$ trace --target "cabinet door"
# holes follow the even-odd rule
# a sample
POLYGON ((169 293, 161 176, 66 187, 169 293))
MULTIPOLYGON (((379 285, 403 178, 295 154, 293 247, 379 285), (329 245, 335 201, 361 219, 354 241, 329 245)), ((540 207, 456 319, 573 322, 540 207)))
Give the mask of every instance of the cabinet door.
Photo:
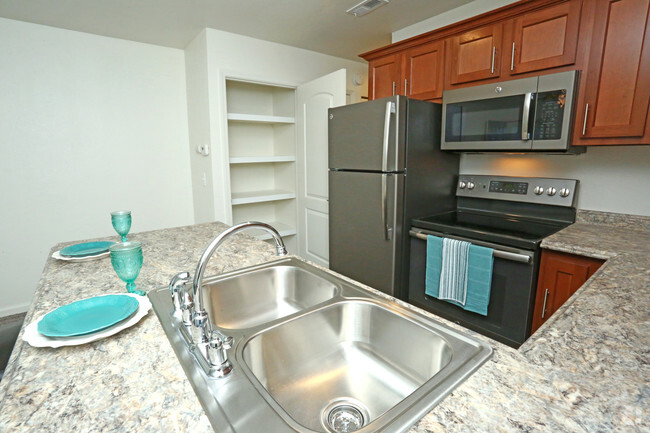
POLYGON ((449 81, 452 85, 485 79, 494 78, 500 76, 500 67, 499 52, 502 41, 502 23, 479 28, 449 39, 449 44, 451 56, 450 60, 449 81))
POLYGON ((580 20, 581 0, 573 0, 568 2, 526 14, 514 20, 513 27, 513 39, 510 54, 510 66, 511 74, 516 74, 568 65, 575 63, 580 20))
POLYGON ((536 330, 575 293, 602 264, 602 260, 544 250, 542 254, 532 325, 532 333, 536 330))
POLYGON ((407 96, 415 99, 428 100, 442 97, 444 68, 444 41, 440 40, 409 49, 405 54, 405 80, 403 84, 407 96))
POLYGON ((618 138, 646 136, 644 140, 639 139, 636 144, 647 143, 648 135, 646 128, 650 95, 650 30, 648 19, 650 0, 597 0, 595 18, 588 65, 585 77, 585 85, 583 95, 578 106, 577 124, 581 140, 580 144, 617 144, 610 142, 588 142, 593 138, 618 138))
POLYGON ((394 54, 374 60, 369 63, 369 100, 372 100, 395 95, 397 84, 399 80, 401 70, 401 66, 400 62, 401 58, 401 54, 394 54))

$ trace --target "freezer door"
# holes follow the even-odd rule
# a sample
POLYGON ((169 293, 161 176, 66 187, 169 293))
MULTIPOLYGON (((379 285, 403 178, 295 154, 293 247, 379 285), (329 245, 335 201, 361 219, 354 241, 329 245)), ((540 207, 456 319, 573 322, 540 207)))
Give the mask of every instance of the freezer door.
POLYGON ((402 235, 400 214, 402 194, 397 193, 403 188, 404 175, 374 173, 329 171, 330 200, 329 205, 329 233, 330 269, 389 294, 394 295, 395 281, 398 276, 396 272, 401 257, 396 248, 402 235))
POLYGON ((405 166, 405 124, 407 105, 407 98, 396 96, 329 109, 328 152, 329 169, 372 171, 403 171, 405 166))

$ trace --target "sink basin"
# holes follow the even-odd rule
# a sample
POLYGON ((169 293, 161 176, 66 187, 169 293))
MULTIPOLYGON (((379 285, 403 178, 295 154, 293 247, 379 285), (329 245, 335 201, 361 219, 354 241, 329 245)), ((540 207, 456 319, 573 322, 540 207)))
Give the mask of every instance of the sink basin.
POLYGON ((243 349, 245 363, 269 394, 288 414, 291 418, 303 426, 315 431, 327 432, 328 420, 331 410, 345 406, 353 407, 363 417, 359 426, 371 423, 408 396, 448 365, 453 356, 452 346, 440 335, 377 304, 365 301, 349 301, 335 304, 268 330, 251 338, 243 349))
POLYGON ((163 288, 147 293, 163 328, 215 431, 222 433, 275 432, 333 433, 357 431, 361 433, 389 433, 405 432, 486 361, 493 350, 485 343, 380 294, 366 290, 333 274, 293 257, 282 259, 204 280, 206 305, 216 329, 234 340, 228 354, 233 371, 225 377, 216 378, 195 344, 189 344, 181 331, 185 331, 178 315, 170 314, 173 309, 169 289, 163 288))
POLYGON ((204 285, 205 289, 206 308, 215 326, 226 329, 240 329, 249 328, 279 319, 321 303, 334 297, 337 292, 337 286, 323 277, 296 265, 287 264, 244 272, 238 272, 206 281, 204 285))

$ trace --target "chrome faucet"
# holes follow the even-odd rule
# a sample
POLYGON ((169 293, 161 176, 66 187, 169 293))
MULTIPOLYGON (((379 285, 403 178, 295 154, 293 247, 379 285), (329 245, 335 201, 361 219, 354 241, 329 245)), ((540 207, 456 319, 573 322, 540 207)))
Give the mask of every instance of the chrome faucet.
POLYGON ((225 336, 218 331, 212 329, 208 314, 205 308, 202 286, 203 276, 209 260, 218 248, 230 235, 249 228, 265 230, 272 235, 276 245, 276 252, 278 256, 287 255, 287 250, 279 233, 270 225, 259 222, 250 221, 233 226, 219 234, 208 246, 200 258, 194 274, 191 294, 185 289, 185 285, 189 283, 189 274, 185 272, 178 274, 172 278, 169 285, 175 310, 173 314, 180 318, 184 326, 183 332, 189 331, 186 337, 194 343, 210 365, 210 370, 212 375, 221 377, 227 375, 232 369, 232 365, 228 360, 226 350, 232 346, 232 337, 225 336))

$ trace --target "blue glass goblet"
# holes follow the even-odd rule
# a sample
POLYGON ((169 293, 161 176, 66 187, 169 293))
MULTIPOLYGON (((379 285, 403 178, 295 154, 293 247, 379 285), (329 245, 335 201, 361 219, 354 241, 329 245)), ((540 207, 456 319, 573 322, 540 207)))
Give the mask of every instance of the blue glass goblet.
POLYGON ((135 240, 130 242, 116 243, 109 248, 112 266, 120 279, 126 283, 127 292, 140 295, 144 295, 145 291, 136 290, 136 286, 135 281, 139 274, 143 264, 142 244, 135 240))
POLYGON ((115 211, 111 213, 111 221, 113 226, 116 231, 121 237, 122 242, 127 242, 127 234, 129 233, 131 225, 131 211, 115 211))

